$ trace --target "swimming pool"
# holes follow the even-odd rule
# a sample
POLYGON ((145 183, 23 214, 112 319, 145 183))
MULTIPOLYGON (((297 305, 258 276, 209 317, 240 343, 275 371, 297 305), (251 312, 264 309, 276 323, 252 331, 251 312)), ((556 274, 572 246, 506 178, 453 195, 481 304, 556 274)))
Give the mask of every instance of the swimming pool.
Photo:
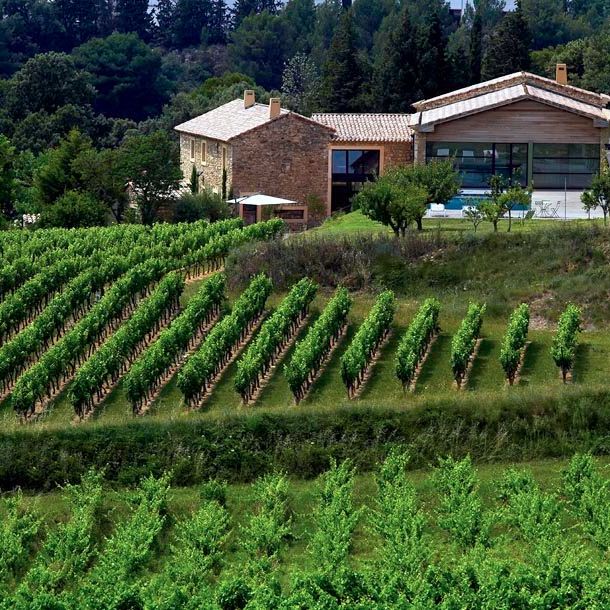
MULTIPOLYGON (((465 207, 472 205, 478 205, 482 200, 487 199, 486 195, 481 193, 482 194, 474 194, 470 195, 462 194, 458 195, 447 202, 445 206, 445 210, 461 210, 465 207)), ((522 205, 517 205, 512 209, 516 211, 523 211, 529 209, 522 205)))

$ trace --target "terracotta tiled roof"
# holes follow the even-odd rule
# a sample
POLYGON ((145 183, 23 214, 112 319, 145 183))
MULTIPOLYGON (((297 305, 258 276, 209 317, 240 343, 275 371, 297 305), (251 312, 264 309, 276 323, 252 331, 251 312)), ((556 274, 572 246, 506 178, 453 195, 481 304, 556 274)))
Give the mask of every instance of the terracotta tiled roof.
POLYGON ((413 132, 409 126, 409 115, 405 114, 355 113, 320 113, 311 115, 313 120, 333 128, 336 130, 335 140, 343 142, 396 142, 411 141, 413 132))
POLYGON ((464 117, 476 113, 524 100, 530 99, 599 121, 607 121, 607 112, 600 106, 590 104, 580 100, 565 96, 549 90, 526 84, 518 84, 501 88, 473 97, 468 97, 442 105, 423 110, 413 115, 411 123, 415 129, 424 129, 428 126, 464 117))

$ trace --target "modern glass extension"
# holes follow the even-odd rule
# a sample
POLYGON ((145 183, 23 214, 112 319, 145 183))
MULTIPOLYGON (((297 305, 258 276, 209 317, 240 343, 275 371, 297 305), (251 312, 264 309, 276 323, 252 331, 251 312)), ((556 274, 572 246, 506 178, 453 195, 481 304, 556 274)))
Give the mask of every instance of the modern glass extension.
POLYGON ((598 174, 600 169, 600 144, 533 144, 533 184, 536 189, 565 189, 580 190, 588 188, 594 175, 598 174))
POLYGON ((517 182, 527 186, 528 172, 528 144, 486 143, 428 142, 426 151, 427 163, 433 159, 454 158, 457 169, 462 177, 462 187, 467 188, 479 188, 484 189, 488 187, 490 177, 495 174, 501 174, 510 182, 517 182))
POLYGON ((426 146, 426 158, 428 162, 434 159, 452 158, 462 178, 463 188, 482 189, 488 188, 490 176, 500 174, 506 177, 509 182, 516 182, 524 186, 531 182, 535 189, 560 189, 581 190, 589 187, 593 176, 600 172, 600 151, 599 144, 575 144, 513 143, 428 142, 426 146))
POLYGON ((350 211, 352 198, 362 187, 365 182, 374 179, 380 172, 380 150, 352 149, 334 149, 331 156, 332 186, 332 211, 350 211))

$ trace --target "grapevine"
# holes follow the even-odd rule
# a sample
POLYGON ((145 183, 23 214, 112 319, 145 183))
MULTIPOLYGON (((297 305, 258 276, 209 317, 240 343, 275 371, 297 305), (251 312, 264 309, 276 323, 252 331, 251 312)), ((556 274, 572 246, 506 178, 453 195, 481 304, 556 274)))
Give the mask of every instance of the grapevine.
POLYGON ((440 304, 437 299, 429 298, 422 305, 416 314, 399 344, 396 360, 396 374, 405 389, 411 387, 415 380, 418 371, 433 338, 439 331, 439 325, 438 321, 440 310, 440 304))
POLYGON ((224 297, 225 277, 221 274, 215 274, 205 281, 198 292, 189 302, 186 308, 142 355, 134 364, 124 380, 127 396, 135 413, 140 411, 144 403, 150 400, 159 386, 165 381, 167 371, 178 362, 185 352, 192 347, 201 331, 217 317, 224 297))
POLYGON ((530 312, 528 304, 521 304, 511 315, 508 325, 507 330, 502 342, 500 354, 500 361, 509 384, 513 385, 527 340, 530 317, 530 312))
POLYGON ((183 279, 174 272, 164 277, 152 294, 137 307, 132 315, 109 340, 104 343, 84 364, 77 373, 69 391, 69 399, 77 415, 82 417, 92 410, 96 402, 103 399, 105 383, 115 384, 131 363, 131 359, 139 344, 158 331, 161 326, 166 324, 178 309, 180 296, 184 287, 183 279))
POLYGON ((339 288, 328 303, 320 316, 310 328, 302 341, 297 342, 295 350, 289 363, 284 366, 285 376, 297 402, 303 399, 306 393, 311 386, 325 359, 338 341, 345 327, 347 320, 347 315, 352 304, 348 291, 344 288, 339 288))
POLYGON ((221 320, 211 331, 207 336, 198 351, 190 357, 178 375, 178 387, 182 392, 188 405, 193 408, 202 401, 216 378, 221 373, 231 360, 238 345, 244 341, 250 331, 259 319, 263 311, 265 303, 271 291, 271 282, 267 276, 260 274, 253 279, 248 287, 236 301, 230 314, 221 320))
POLYGON ((560 368, 562 376, 563 382, 566 383, 569 374, 573 367, 576 353, 578 336, 582 325, 581 310, 576 306, 570 303, 560 317, 557 332, 553 340, 551 351, 551 355, 556 365, 560 368))
POLYGON ((483 315, 486 309, 485 305, 481 305, 470 303, 467 313, 453 339, 451 345, 451 364, 455 380, 458 388, 462 386, 463 380, 475 349, 479 336, 483 320, 483 315))
POLYGON ((364 322, 360 327, 348 348, 341 358, 341 375, 350 399, 362 384, 365 374, 375 353, 388 334, 396 310, 395 297, 393 291, 386 291, 380 294, 364 322))
POLYGON ((235 379, 235 387, 245 403, 251 400, 253 395, 260 387, 261 380, 266 374, 295 334, 300 324, 307 316, 308 308, 316 293, 317 287, 310 279, 304 278, 295 285, 276 310, 262 326, 260 332, 244 354, 237 363, 237 373, 235 379))

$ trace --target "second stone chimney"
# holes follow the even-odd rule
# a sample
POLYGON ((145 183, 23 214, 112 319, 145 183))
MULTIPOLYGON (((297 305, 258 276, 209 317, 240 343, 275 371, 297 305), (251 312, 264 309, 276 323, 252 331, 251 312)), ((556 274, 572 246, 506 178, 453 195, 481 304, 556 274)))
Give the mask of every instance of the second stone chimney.
POLYGON ((269 105, 269 119, 273 119, 279 116, 281 112, 281 105, 280 98, 270 98, 269 105))
POLYGON ((556 64, 556 82, 563 85, 567 85, 568 81, 567 64, 556 64))
POLYGON ((245 90, 244 93, 244 108, 247 109, 255 105, 255 91, 253 90, 245 90))

